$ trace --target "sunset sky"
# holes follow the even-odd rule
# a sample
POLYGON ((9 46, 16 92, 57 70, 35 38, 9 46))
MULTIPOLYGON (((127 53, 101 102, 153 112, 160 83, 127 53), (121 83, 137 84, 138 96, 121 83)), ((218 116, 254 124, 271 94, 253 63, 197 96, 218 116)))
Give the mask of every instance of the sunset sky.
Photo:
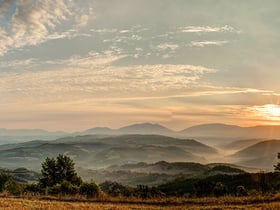
POLYGON ((159 123, 175 130, 203 123, 223 123, 247 126, 265 124, 280 124, 280 58, 280 0, 274 0, 160 0, 0 0, 0 128, 40 128, 51 130, 76 131, 98 126, 104 126, 115 128, 134 123, 147 122, 159 123))

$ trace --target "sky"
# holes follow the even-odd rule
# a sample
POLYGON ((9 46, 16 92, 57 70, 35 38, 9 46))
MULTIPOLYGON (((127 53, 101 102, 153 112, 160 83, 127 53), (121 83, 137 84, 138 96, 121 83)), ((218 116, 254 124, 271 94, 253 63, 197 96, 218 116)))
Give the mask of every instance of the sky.
POLYGON ((0 0, 0 128, 40 128, 51 130, 76 131, 98 126, 116 128, 130 124, 145 122, 159 123, 175 130, 179 130, 191 126, 204 123, 223 123, 244 126, 250 126, 266 124, 280 124, 280 81, 280 58, 280 0, 206 0, 51 0, 0 0))

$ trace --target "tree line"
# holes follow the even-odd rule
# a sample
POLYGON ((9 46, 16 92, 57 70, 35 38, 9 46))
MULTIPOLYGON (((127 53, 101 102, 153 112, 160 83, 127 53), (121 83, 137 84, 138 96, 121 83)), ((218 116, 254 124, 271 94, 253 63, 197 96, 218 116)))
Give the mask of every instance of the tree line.
MULTIPOLYGON (((70 157, 63 155, 59 155, 55 158, 46 158, 42 164, 41 177, 37 183, 31 184, 25 184, 14 181, 10 175, 4 173, 0 173, 0 192, 5 192, 14 195, 20 195, 28 193, 35 195, 80 195, 89 198, 97 198, 103 195, 108 195, 112 197, 124 197, 149 198, 154 198, 170 196, 187 196, 194 197, 215 196, 217 197, 226 195, 243 196, 270 193, 277 193, 280 189, 280 163, 274 166, 275 168, 275 172, 268 173, 260 172, 254 174, 250 173, 235 175, 217 175, 208 177, 201 179, 197 178, 187 179, 184 178, 175 180, 157 187, 151 187, 144 185, 139 185, 135 187, 126 186, 116 182, 108 181, 100 184, 100 185, 93 181, 88 182, 83 180, 77 173, 75 169, 75 165, 73 161, 70 157)), ((280 154, 278 154, 278 158, 280 159, 280 154)))

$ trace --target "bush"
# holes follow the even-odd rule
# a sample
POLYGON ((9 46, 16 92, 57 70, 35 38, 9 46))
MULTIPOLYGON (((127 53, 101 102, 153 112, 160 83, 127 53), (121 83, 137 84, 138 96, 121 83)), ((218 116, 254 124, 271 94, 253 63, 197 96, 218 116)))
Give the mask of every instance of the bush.
POLYGON ((5 188, 6 184, 10 179, 11 181, 11 177, 9 175, 2 173, 0 175, 0 192, 2 192, 5 188))
POLYGON ((37 193, 42 193, 43 191, 40 185, 38 184, 27 184, 26 186, 25 184, 24 192, 37 193))
POLYGON ((77 194, 79 191, 79 187, 75 185, 74 185, 69 182, 65 180, 61 183, 60 188, 61 186, 61 192, 65 194, 72 194, 70 195, 77 194))
POLYGON ((98 197, 100 193, 100 189, 99 185, 94 182, 90 182, 90 183, 85 182, 81 184, 80 189, 80 194, 85 195, 89 198, 90 197, 98 197))
POLYGON ((23 185, 14 181, 10 180, 5 184, 5 188, 10 194, 15 195, 21 195, 23 193, 24 189, 23 185))
POLYGON ((245 187, 241 185, 240 185, 236 187, 236 196, 247 196, 248 194, 248 193, 245 187))
POLYGON ((213 192, 216 197, 222 196, 226 194, 227 193, 227 189, 225 185, 223 183, 219 182, 218 181, 213 189, 213 192))

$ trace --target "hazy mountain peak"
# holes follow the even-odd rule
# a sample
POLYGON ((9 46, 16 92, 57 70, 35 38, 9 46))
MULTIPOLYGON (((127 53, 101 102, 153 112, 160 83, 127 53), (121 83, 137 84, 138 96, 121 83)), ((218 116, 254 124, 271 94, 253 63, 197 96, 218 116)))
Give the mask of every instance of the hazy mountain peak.
POLYGON ((122 127, 119 129, 117 130, 120 131, 122 133, 133 133, 144 134, 142 133, 149 134, 164 134, 173 132, 169 129, 159 124, 152 123, 148 123, 142 123, 129 125, 124 127, 122 127))

